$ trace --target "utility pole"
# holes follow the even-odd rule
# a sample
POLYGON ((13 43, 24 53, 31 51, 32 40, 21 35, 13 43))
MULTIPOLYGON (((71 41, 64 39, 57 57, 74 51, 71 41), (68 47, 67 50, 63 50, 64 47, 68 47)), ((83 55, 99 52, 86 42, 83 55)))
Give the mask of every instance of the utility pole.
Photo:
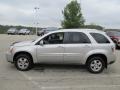
MULTIPOLYGON (((37 16, 39 8, 40 7, 35 7, 34 9, 36 14, 36 16, 35 14, 36 18, 37 20, 37 16)), ((38 22, 38 21, 35 22, 36 26, 36 34, 37 36, 38 29, 39 28, 37 28, 39 23, 38 22)))

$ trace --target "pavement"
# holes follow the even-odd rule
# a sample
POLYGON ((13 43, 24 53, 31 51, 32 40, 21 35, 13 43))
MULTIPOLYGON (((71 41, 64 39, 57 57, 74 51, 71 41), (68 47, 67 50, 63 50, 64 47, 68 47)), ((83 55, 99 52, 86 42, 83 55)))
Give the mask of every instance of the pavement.
POLYGON ((0 37, 0 90, 120 90, 120 50, 116 50, 116 54, 117 58, 116 62, 112 65, 108 66, 109 67, 102 72, 104 73, 98 74, 92 74, 87 71, 83 66, 57 65, 36 65, 32 70, 24 72, 18 71, 13 64, 7 62, 5 57, 5 53, 8 49, 10 44, 16 41, 30 40, 33 39, 37 38, 37 36, 31 35, 27 36, 17 35, 7 35, 1 34, 0 37))

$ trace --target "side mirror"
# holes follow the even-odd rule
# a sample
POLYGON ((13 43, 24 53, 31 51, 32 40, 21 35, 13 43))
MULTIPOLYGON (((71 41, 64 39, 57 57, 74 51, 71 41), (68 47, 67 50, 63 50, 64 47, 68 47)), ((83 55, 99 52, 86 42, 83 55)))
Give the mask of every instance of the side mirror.
POLYGON ((39 45, 43 46, 44 45, 44 41, 42 39, 39 43, 39 45))

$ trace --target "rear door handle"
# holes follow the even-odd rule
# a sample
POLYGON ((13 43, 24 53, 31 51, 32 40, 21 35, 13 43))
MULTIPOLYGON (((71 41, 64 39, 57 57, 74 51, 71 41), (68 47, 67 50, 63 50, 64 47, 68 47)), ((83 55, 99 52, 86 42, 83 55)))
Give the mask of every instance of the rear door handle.
POLYGON ((58 46, 58 48, 65 48, 62 46, 58 46))

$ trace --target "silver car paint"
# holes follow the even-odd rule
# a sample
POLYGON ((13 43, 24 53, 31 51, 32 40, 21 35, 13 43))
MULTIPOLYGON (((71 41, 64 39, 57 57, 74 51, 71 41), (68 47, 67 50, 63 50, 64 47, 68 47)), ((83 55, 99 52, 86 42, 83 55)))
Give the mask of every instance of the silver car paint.
MULTIPOLYGON (((11 54, 12 58, 12 60, 7 60, 13 62, 13 59, 14 55, 19 52, 23 52, 22 51, 30 53, 32 55, 34 63, 49 63, 66 64, 85 64, 88 57, 94 54, 103 54, 107 57, 108 63, 111 61, 115 60, 115 54, 113 53, 111 48, 115 48, 115 46, 111 39, 103 32, 95 30, 80 30, 74 29, 76 30, 62 30, 51 32, 49 33, 44 35, 33 42, 23 42, 17 43, 12 46, 13 47, 13 51, 14 52, 8 54, 10 55, 11 54), (53 33, 57 33, 58 32, 82 32, 86 34, 89 38, 91 42, 90 44, 64 44, 48 45, 35 45, 37 42, 41 40, 45 37, 53 33), (108 38, 111 43, 109 44, 98 44, 89 33, 91 33, 91 32, 95 33, 99 33, 102 34, 108 38)), ((6 56, 8 57, 8 55, 6 56)))
POLYGON ((38 62, 41 63, 60 63, 58 64, 63 63, 64 47, 63 49, 64 46, 59 44, 55 45, 44 45, 42 46, 38 45, 37 48, 37 54, 38 62))

